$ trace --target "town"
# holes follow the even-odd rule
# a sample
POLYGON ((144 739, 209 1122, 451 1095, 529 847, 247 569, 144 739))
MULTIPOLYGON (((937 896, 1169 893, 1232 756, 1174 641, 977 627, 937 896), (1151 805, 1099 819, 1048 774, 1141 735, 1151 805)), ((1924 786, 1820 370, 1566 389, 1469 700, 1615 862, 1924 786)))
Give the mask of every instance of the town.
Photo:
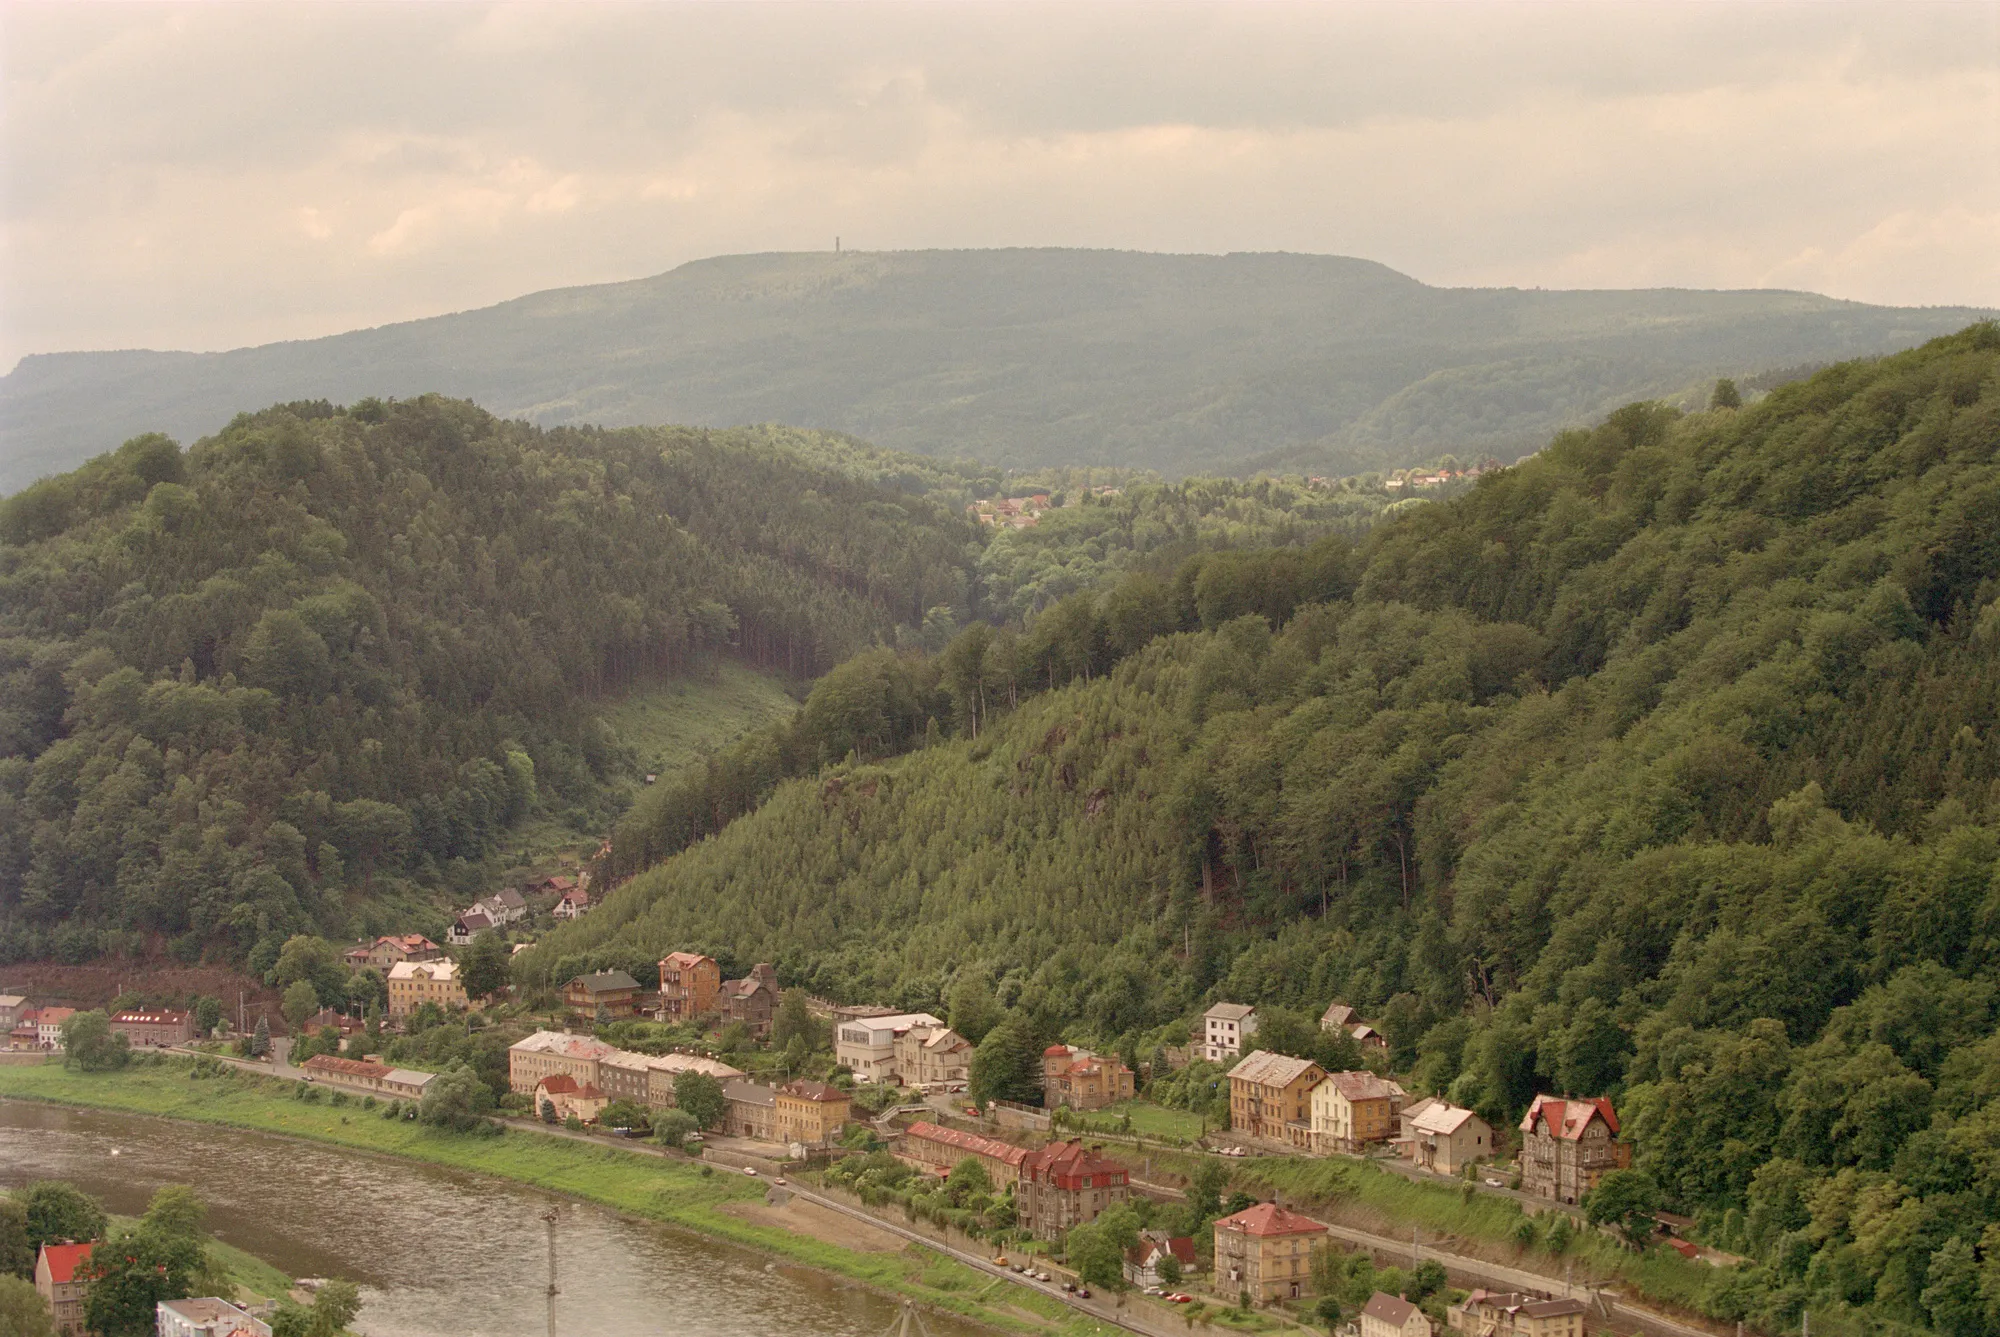
MULTIPOLYGON (((1664 1215, 1582 1222, 1567 1215, 1631 1160, 1614 1105, 1600 1095, 1538 1095, 1517 1128, 1496 1129, 1476 1112, 1409 1089, 1387 1069, 1387 1040, 1349 1005, 1327 1005, 1312 1036, 1279 1035, 1286 1049, 1317 1049, 1354 1060, 1345 1069, 1261 1046, 1257 1008, 1218 1001, 1190 1022, 1187 1045, 1145 1064, 1060 1041, 1044 1046, 1031 1063, 1039 1101, 979 1096, 980 1045, 930 1012, 830 1002, 784 986, 769 962, 731 979, 712 955, 671 952, 643 980, 614 968, 572 976, 538 1014, 500 974, 467 981, 531 913, 569 917, 589 911, 588 880, 563 877, 492 896, 455 917, 448 948, 417 934, 384 936, 337 951, 332 944, 295 940, 281 1035, 265 1014, 247 1034, 210 999, 194 1008, 130 1007, 99 1014, 0 994, 0 1020, 15 1054, 75 1059, 74 1049, 199 1054, 271 1069, 404 1117, 416 1117, 467 1063, 469 1040, 516 1036, 481 1062, 469 1111, 524 1129, 643 1143, 835 1197, 852 1211, 929 1215, 1018 1276, 1087 1300, 1096 1288, 1170 1311, 1286 1314, 1365 1337, 1425 1337, 1450 1331, 1488 1337, 1584 1337, 1607 1311, 1554 1277, 1540 1289, 1453 1288, 1439 1263, 1382 1268, 1296 1204, 1226 1190, 1231 1162, 1259 1158, 1365 1160, 1415 1178, 1497 1193, 1556 1214, 1560 1233, 1598 1225, 1639 1247, 1654 1243, 1697 1257, 1664 1215), (1217 1074, 1221 1118, 1195 1117, 1143 1096, 1209 1070, 1217 1074), (362 1008, 319 1006, 323 993, 368 995, 378 979, 381 999, 362 1008)), ((88 1240, 44 1248, 36 1280, 59 1316, 79 1314, 88 1240)), ((219 1316, 268 1337, 263 1319, 209 1296, 160 1308, 161 1337, 230 1331, 205 1324, 219 1316)))

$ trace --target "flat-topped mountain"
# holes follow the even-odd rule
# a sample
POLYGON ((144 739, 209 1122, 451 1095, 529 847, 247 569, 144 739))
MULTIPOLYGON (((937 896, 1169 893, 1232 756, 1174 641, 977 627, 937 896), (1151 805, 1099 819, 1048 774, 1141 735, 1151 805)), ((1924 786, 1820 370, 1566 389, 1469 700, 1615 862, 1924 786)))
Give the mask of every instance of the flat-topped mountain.
POLYGON ((0 493, 154 430, 187 440, 218 431, 244 405, 323 398, 339 402, 441 391, 544 425, 780 422, 845 431, 891 447, 1013 464, 1102 461, 1178 472, 1236 470, 1250 463, 1333 472, 1414 461, 1445 451, 1517 454, 1633 398, 1681 392, 1711 377, 1895 350, 1966 325, 1981 311, 1885 308, 1784 291, 1438 289, 1364 259, 1288 254, 1176 255, 1053 249, 721 256, 637 281, 546 291, 492 307, 332 336, 210 354, 163 352, 72 353, 29 356, 0 381, 0 493))

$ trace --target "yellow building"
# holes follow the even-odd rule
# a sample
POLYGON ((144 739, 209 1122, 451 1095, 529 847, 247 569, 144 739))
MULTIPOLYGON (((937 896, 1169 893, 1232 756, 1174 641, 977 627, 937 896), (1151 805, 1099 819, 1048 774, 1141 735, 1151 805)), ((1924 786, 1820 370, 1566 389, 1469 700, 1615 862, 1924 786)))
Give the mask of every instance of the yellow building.
POLYGON ((1326 1077, 1323 1069, 1309 1060, 1258 1050, 1242 1060, 1229 1074, 1231 1098, 1231 1128, 1241 1133, 1287 1143, 1309 1151, 1312 1145, 1312 1091, 1326 1077))
POLYGON ((1312 1146, 1318 1152, 1356 1152, 1375 1142, 1387 1142, 1396 1135, 1396 1118, 1405 1097, 1401 1086, 1365 1071, 1332 1073, 1311 1092, 1312 1146))
POLYGON ((435 1003, 441 1008, 468 1006, 468 1000, 455 963, 447 960, 425 962, 403 961, 392 966, 387 977, 388 1013, 392 1019, 408 1017, 426 1002, 435 1003))
POLYGON ((1462 1302, 1447 1309, 1447 1328, 1472 1337, 1585 1337, 1585 1302, 1574 1299, 1544 1299, 1518 1293, 1500 1293, 1474 1289, 1462 1302))
POLYGON ((797 1143, 810 1148, 832 1145, 838 1141, 848 1120, 851 1103, 850 1095, 838 1088, 814 1081, 799 1080, 778 1088, 775 1094, 775 1115, 777 1140, 788 1144, 797 1143))
POLYGON ((1270 1203, 1262 1203, 1214 1222, 1214 1274, 1217 1293, 1227 1296, 1246 1291, 1258 1303, 1300 1298, 1311 1291, 1311 1259, 1328 1242, 1326 1226, 1270 1203))

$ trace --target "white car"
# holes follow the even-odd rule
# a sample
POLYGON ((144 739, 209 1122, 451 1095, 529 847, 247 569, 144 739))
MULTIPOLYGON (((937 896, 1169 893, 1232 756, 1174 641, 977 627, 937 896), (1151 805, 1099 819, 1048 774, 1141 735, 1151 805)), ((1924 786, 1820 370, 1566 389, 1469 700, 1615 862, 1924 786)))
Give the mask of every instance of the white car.
POLYGON ((757 1177, 758 1172, 754 1167, 746 1166, 743 1172, 748 1176, 757 1177))

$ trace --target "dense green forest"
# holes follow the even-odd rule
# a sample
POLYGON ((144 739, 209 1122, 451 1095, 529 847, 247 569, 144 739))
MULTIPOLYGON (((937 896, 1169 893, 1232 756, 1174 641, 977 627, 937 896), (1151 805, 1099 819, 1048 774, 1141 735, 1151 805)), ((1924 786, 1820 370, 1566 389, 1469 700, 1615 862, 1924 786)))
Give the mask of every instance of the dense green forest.
POLYGON ((1855 1306, 1875 1331, 1899 1324, 1964 1337, 2000 1329, 2000 328, 1985 324, 1892 358, 1833 366, 1747 407, 1690 414, 1639 403, 1442 503, 1408 508, 1355 544, 1194 556, 1168 577, 1143 571, 1048 606, 1018 635, 974 626, 934 656, 871 654, 826 677, 799 720, 791 763, 815 767, 722 830, 638 877, 517 964, 529 981, 695 947, 837 998, 938 1007, 986 989, 1029 1030, 1147 1054, 1216 997, 1314 1010, 1340 998, 1381 1019, 1398 1071, 1510 1125, 1537 1089, 1615 1097, 1644 1172, 1719 1245, 1752 1261, 1718 1273, 1704 1304, 1716 1317, 1795 1325, 1802 1306, 1855 1306))
POLYGON ((179 956, 266 961, 289 933, 390 928, 440 886, 474 887, 502 832, 532 809, 561 813, 577 830, 601 830, 617 810, 605 779, 619 749, 592 712, 601 693, 705 670, 724 654, 803 680, 943 608, 970 606, 975 532, 957 510, 861 477, 855 449, 824 442, 820 464, 768 434, 636 429, 541 431, 451 400, 290 405, 247 416, 183 454, 166 437, 148 436, 0 503, 0 958, 90 956, 168 939, 179 956))
POLYGON ((1991 313, 1965 308, 1888 308, 1787 291, 1563 291, 1437 288, 1366 259, 1285 253, 1173 254, 1046 248, 721 255, 643 279, 541 292, 479 310, 225 352, 129 351, 30 355, 0 380, 0 494, 150 429, 203 437, 248 404, 445 392, 542 425, 686 423, 719 427, 772 421, 851 433, 887 448, 1023 468, 1082 463, 1183 474, 1240 472, 1346 474, 1413 463, 1439 451, 1489 450, 1511 460, 1562 427, 1591 421, 1628 400, 1681 393, 1719 376, 1902 350, 1991 313))

